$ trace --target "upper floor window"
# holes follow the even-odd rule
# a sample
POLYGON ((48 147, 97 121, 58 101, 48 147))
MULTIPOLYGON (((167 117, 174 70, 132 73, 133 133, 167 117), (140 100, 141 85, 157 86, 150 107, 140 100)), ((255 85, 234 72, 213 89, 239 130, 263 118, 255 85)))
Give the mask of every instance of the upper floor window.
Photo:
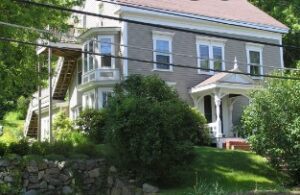
POLYGON ((247 55, 248 73, 249 73, 255 76, 256 75, 261 75, 263 74, 262 59, 262 55, 263 47, 260 45, 252 44, 248 44, 246 45, 247 55))
POLYGON ((224 60, 225 59, 224 52, 224 45, 225 41, 224 40, 205 38, 198 38, 197 43, 197 47, 198 65, 201 69, 198 70, 198 73, 203 73, 210 74, 214 72, 210 70, 223 70, 225 69, 225 65, 224 60))
POLYGON ((154 70, 168 71, 172 71, 173 68, 172 68, 171 64, 173 63, 172 60, 172 34, 170 33, 158 32, 154 32, 153 37, 154 58, 154 60, 156 63, 154 65, 154 70))
POLYGON ((77 62, 77 83, 79 86, 82 82, 82 59, 80 58, 77 62))
MULTIPOLYGON (((83 57, 82 55, 83 61, 83 69, 84 73, 95 69, 96 61, 97 63, 95 56, 91 54, 85 53, 83 53, 83 57)), ((94 39, 85 43, 83 48, 84 52, 85 52, 94 53, 95 49, 94 39)))
POLYGON ((112 68, 114 65, 114 59, 110 56, 114 55, 114 47, 113 42, 114 44, 113 36, 99 36, 98 39, 98 44, 99 52, 100 52, 102 56, 100 56, 101 60, 99 60, 101 64, 99 65, 103 68, 104 67, 108 68, 112 68))

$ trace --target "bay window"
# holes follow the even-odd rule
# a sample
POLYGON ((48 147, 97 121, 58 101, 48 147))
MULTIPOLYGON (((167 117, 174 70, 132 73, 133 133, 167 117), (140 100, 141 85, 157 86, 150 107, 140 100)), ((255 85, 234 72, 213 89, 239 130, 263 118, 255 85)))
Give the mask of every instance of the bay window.
MULTIPOLYGON (((83 53, 82 57, 83 65, 83 69, 84 73, 91 71, 95 69, 96 59, 94 55, 86 53, 83 53)), ((85 43, 83 48, 84 52, 89 52, 94 53, 95 51, 95 47, 94 40, 91 40, 85 43)))

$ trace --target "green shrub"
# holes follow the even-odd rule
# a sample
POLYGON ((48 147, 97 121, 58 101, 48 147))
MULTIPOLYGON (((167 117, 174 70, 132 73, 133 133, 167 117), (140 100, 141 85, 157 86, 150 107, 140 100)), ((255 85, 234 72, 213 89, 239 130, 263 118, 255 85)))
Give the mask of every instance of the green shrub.
POLYGON ((29 154, 30 148, 28 141, 24 139, 23 139, 18 142, 11 143, 8 148, 8 152, 11 153, 17 154, 23 156, 29 154))
POLYGON ((135 173, 137 178, 143 181, 153 182, 162 184, 173 183, 178 170, 182 167, 191 162, 194 156, 193 147, 193 141, 202 144, 207 143, 207 137, 205 128, 203 128, 205 121, 198 113, 192 111, 190 107, 179 98, 175 91, 166 85, 164 81, 155 76, 144 77, 135 75, 130 77, 125 81, 115 87, 114 94, 110 99, 107 110, 107 136, 108 142, 112 147, 115 160, 120 168, 135 173))
POLYGON ((104 128, 106 120, 106 114, 105 110, 86 109, 82 112, 81 112, 80 116, 77 120, 76 123, 79 128, 88 134, 89 138, 96 143, 103 143, 104 141, 105 133, 104 128))
POLYGON ((5 155, 5 154, 7 150, 7 145, 4 143, 0 142, 0 157, 5 155))
POLYGON ((19 114, 18 118, 21 120, 24 120, 26 117, 28 107, 29 101, 28 99, 23 96, 20 96, 17 101, 17 110, 19 114))
POLYGON ((31 145, 30 152, 31 154, 36 155, 41 155, 43 156, 50 153, 51 149, 50 147, 51 147, 50 143, 48 142, 35 142, 31 145))
MULTIPOLYGON (((300 183, 300 111, 300 88, 299 81, 278 79, 270 79, 265 82, 265 89, 254 92, 251 96, 251 101, 249 107, 246 108, 242 119, 243 125, 248 134, 253 134, 249 139, 252 147, 256 152, 269 158, 274 168, 281 169, 283 165, 286 171, 287 170, 296 183, 300 183)), ((300 76, 295 74, 289 74, 285 76, 300 76)))
POLYGON ((81 154, 88 155, 90 157, 95 157, 99 156, 99 155, 96 148, 95 144, 89 143, 85 143, 77 145, 74 149, 75 151, 73 152, 77 154, 81 154))
POLYGON ((72 143, 71 142, 63 141, 56 141, 53 143, 51 143, 49 151, 50 154, 55 154, 65 156, 67 157, 68 156, 72 153, 73 153, 73 148, 74 148, 72 143))
POLYGON ((69 141, 71 132, 75 131, 74 128, 72 121, 68 118, 64 112, 61 112, 56 115, 56 116, 53 123, 53 131, 55 140, 60 141, 69 141))

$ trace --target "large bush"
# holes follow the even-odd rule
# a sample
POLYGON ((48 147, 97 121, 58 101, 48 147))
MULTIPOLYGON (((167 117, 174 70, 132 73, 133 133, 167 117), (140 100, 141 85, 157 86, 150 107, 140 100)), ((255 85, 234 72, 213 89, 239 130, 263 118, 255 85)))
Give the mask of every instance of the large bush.
MULTIPOLYGON (((250 134, 254 133, 249 139, 250 142, 254 150, 258 153, 266 156, 270 158, 271 162, 275 167, 287 169, 295 181, 299 183, 300 181, 300 111, 300 82, 294 80, 270 79, 266 81, 265 89, 254 92, 251 97, 252 99, 249 107, 245 111, 242 119, 244 127, 248 132, 250 134)), ((298 75, 290 74, 286 76, 296 76, 298 75)))
POLYGON ((81 131, 77 129, 76 130, 74 123, 70 120, 72 119, 68 118, 64 112, 60 112, 55 118, 53 123, 53 127, 54 137, 56 141, 70 142, 74 145, 82 144, 83 143, 88 142, 87 136, 81 131))
POLYGON ((89 138, 96 143, 102 143, 104 142, 105 132, 104 125, 105 127, 106 117, 105 110, 86 109, 80 113, 80 117, 77 119, 76 124, 79 128, 80 129, 88 134, 89 138))
POLYGON ((156 76, 150 76, 144 77, 136 75, 130 77, 125 81, 115 87, 114 94, 109 100, 107 111, 107 134, 108 141, 112 148, 115 159, 115 162, 119 163, 119 167, 132 173, 139 179, 143 181, 157 182, 161 184, 170 183, 170 179, 175 175, 177 171, 192 161, 194 155, 193 150, 193 141, 202 144, 207 142, 207 131, 204 127, 205 119, 200 114, 193 111, 187 104, 180 100, 176 92, 166 85, 167 84, 156 76))

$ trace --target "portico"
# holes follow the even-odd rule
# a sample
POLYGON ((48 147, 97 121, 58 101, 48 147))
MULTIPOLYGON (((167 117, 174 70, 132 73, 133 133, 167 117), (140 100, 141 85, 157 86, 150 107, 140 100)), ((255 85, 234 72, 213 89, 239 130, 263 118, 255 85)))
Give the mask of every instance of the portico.
POLYGON ((191 90, 191 95, 194 101, 194 104, 197 109, 204 114, 208 122, 208 126, 210 129, 211 136, 219 148, 222 143, 224 138, 239 138, 238 133, 233 130, 235 125, 239 123, 244 107, 249 104, 249 94, 252 90, 256 90, 259 88, 251 77, 246 75, 233 73, 236 72, 241 72, 238 67, 236 62, 235 68, 229 71, 232 71, 229 73, 218 73, 194 87, 191 90))

